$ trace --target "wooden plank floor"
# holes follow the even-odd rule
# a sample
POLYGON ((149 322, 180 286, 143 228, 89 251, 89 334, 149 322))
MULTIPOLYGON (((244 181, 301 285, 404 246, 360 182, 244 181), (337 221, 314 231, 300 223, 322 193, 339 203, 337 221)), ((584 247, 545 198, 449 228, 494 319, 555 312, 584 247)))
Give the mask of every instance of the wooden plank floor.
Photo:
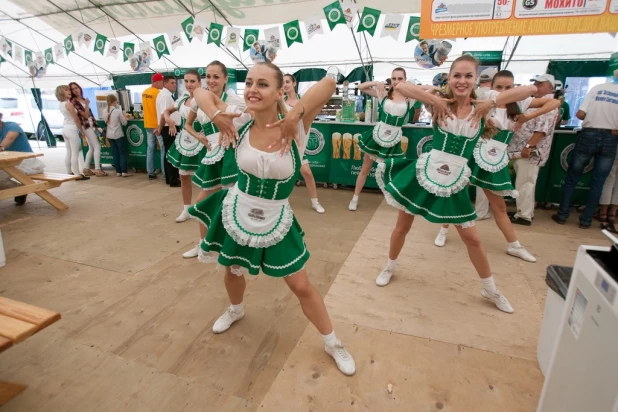
POLYGON ((0 295, 63 313, 63 320, 0 354, 0 380, 24 383, 29 387, 3 407, 2 411, 186 411, 505 411, 533 411, 543 383, 536 361, 536 345, 546 292, 545 269, 549 263, 572 265, 578 244, 607 244, 598 230, 580 231, 573 222, 560 227, 549 220, 550 212, 539 211, 532 228, 515 227, 521 241, 540 261, 532 265, 504 254, 505 242, 492 220, 477 223, 499 286, 517 310, 513 315, 503 314, 479 297, 480 284, 454 229, 444 249, 432 245, 438 228, 419 219, 410 234, 391 285, 379 289, 374 282, 385 261, 396 213, 375 194, 363 194, 358 212, 346 211, 351 191, 319 189, 320 199, 327 211, 322 217, 311 210, 305 188, 295 189, 291 204, 307 234, 306 239, 312 255, 308 268, 312 280, 324 296, 338 334, 356 358, 358 373, 349 379, 338 372, 331 358, 324 354, 321 339, 283 282, 263 276, 248 278, 245 318, 224 335, 213 335, 211 326, 228 304, 217 265, 205 265, 180 256, 198 241, 196 222, 174 223, 180 204, 180 192, 139 174, 126 180, 111 177, 66 183, 54 191, 71 209, 58 213, 35 196, 19 209, 9 201, 0 202, 0 226, 7 254, 7 266, 0 270, 0 295))

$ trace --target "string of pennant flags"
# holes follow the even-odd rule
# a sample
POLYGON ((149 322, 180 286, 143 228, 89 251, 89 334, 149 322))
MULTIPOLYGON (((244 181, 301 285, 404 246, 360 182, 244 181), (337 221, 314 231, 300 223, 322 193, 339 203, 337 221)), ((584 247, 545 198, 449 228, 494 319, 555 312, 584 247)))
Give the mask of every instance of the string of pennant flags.
MULTIPOLYGON (((120 43, 117 39, 109 39, 105 36, 90 29, 81 29, 75 34, 69 35, 61 42, 41 52, 34 52, 16 44, 5 38, 0 38, 0 50, 15 61, 27 66, 34 65, 40 68, 57 62, 75 51, 75 44, 89 48, 93 44, 93 51, 107 57, 117 58, 122 54, 124 63, 129 61, 133 69, 137 71, 137 65, 151 63, 147 60, 152 48, 156 51, 159 59, 185 45, 181 32, 190 43, 195 39, 201 41, 207 35, 207 43, 222 47, 239 49, 242 42, 242 51, 250 50, 259 40, 260 29, 245 28, 241 37, 241 29, 212 22, 208 25, 199 19, 189 17, 181 23, 180 29, 169 31, 166 36, 162 34, 149 41, 138 44, 138 54, 136 54, 136 44, 131 42, 120 43)), ((358 5, 348 0, 342 1, 336 0, 323 8, 322 13, 312 13, 304 19, 304 37, 309 41, 313 36, 325 34, 322 19, 325 18, 331 32, 337 25, 345 25, 352 30, 357 19, 356 33, 365 32, 373 37, 377 32, 379 19, 382 14, 380 10, 365 6, 359 16, 358 5)), ((397 14, 386 14, 381 27, 381 38, 388 37, 398 40, 404 21, 404 16, 397 14)), ((292 47, 294 43, 303 43, 303 33, 298 19, 283 24, 283 34, 287 47, 292 47)), ((282 48, 281 25, 264 30, 266 44, 276 50, 282 48)), ((405 42, 420 40, 420 17, 409 16, 405 42)), ((0 54, 0 63, 5 60, 0 54)))

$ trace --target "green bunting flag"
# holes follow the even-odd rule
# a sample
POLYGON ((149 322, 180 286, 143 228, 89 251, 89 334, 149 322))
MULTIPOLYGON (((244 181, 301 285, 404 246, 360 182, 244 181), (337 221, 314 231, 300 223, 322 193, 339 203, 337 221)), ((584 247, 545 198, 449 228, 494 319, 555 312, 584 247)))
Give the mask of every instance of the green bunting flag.
POLYGON ((102 56, 104 53, 104 51, 107 40, 107 37, 103 35, 97 33, 96 39, 94 45, 94 52, 99 52, 102 56))
POLYGON ((153 39, 153 45, 157 53, 158 57, 159 58, 160 58, 164 55, 170 55, 170 53, 164 35, 161 35, 153 39))
POLYGON ((211 22, 208 35, 207 44, 214 43, 218 46, 220 46, 221 42, 223 29, 223 25, 217 23, 211 22))
POLYGON ((44 56, 46 65, 53 64, 54 62, 53 56, 53 52, 52 48, 51 48, 44 50, 44 56))
POLYGON ((244 38, 243 52, 249 50, 258 39, 259 33, 259 29, 245 29, 243 38, 244 38))
POLYGON ((420 34, 420 17, 411 16, 409 22, 409 26, 406 35, 406 39, 405 41, 406 43, 413 40, 420 40, 419 36, 420 34))
POLYGON ((2 56, 1 54, 0 57, 0 63, 4 62, 5 61, 6 61, 2 56))
POLYGON ((358 28, 357 32, 367 31, 373 37, 377 27, 378 21, 381 13, 380 10, 375 9, 368 7, 364 7, 362 15, 360 19, 358 28))
POLYGON ((299 22, 298 20, 294 20, 283 25, 287 46, 290 47, 293 43, 297 42, 302 44, 303 42, 299 22))
POLYGON ((181 23, 181 24, 183 31, 186 35, 190 43, 192 40, 192 36, 191 34, 193 29, 194 19, 193 17, 189 17, 181 23))
POLYGON ((31 62, 33 61, 32 51, 26 49, 25 51, 24 49, 24 59, 25 65, 27 65, 31 62))
POLYGON ((341 3, 337 0, 323 8, 324 13, 330 29, 333 30, 334 27, 339 24, 346 24, 345 16, 341 7, 341 3))
POLYGON ((134 50, 135 46, 133 43, 124 43, 123 46, 123 61, 125 61, 125 62, 131 58, 134 54, 134 50))
POLYGON ((64 46, 67 56, 68 56, 71 51, 75 51, 72 35, 70 35, 66 37, 63 42, 64 46))

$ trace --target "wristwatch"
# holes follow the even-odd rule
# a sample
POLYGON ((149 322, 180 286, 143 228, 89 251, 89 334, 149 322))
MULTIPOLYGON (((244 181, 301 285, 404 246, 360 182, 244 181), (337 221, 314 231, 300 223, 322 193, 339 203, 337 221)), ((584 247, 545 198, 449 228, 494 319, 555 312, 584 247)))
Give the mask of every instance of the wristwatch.
POLYGON ((526 143, 525 148, 530 149, 534 148, 537 146, 532 146, 528 144, 527 145, 526 143))

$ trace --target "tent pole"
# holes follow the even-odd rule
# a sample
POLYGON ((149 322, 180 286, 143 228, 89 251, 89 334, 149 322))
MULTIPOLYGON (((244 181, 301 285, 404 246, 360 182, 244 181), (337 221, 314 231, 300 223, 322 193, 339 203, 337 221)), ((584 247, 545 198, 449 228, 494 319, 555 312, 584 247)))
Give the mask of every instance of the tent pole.
POLYGON ((350 31, 354 40, 358 53, 366 78, 366 81, 370 81, 369 75, 366 67, 363 60, 361 51, 357 40, 355 36, 353 31, 353 27, 349 29, 351 30, 350 31))
POLYGON ((14 84, 20 88, 24 89, 22 87, 22 86, 9 78, 1 74, 0 73, 0 77, 1 77, 9 81, 14 84))
MULTIPOLYGON (((371 65, 372 63, 373 65, 373 59, 371 51, 369 47, 366 35, 366 32, 363 32, 363 37, 367 46, 367 50, 369 55, 371 65)), ((359 11, 357 9, 357 16, 360 22, 361 15, 359 11)), ((354 0, 354 3, 357 4, 357 0, 354 0)))
POLYGON ((514 45, 508 60, 504 68, 505 71, 508 67, 508 66, 512 59, 515 52, 522 37, 523 36, 519 36, 516 41, 514 45))

